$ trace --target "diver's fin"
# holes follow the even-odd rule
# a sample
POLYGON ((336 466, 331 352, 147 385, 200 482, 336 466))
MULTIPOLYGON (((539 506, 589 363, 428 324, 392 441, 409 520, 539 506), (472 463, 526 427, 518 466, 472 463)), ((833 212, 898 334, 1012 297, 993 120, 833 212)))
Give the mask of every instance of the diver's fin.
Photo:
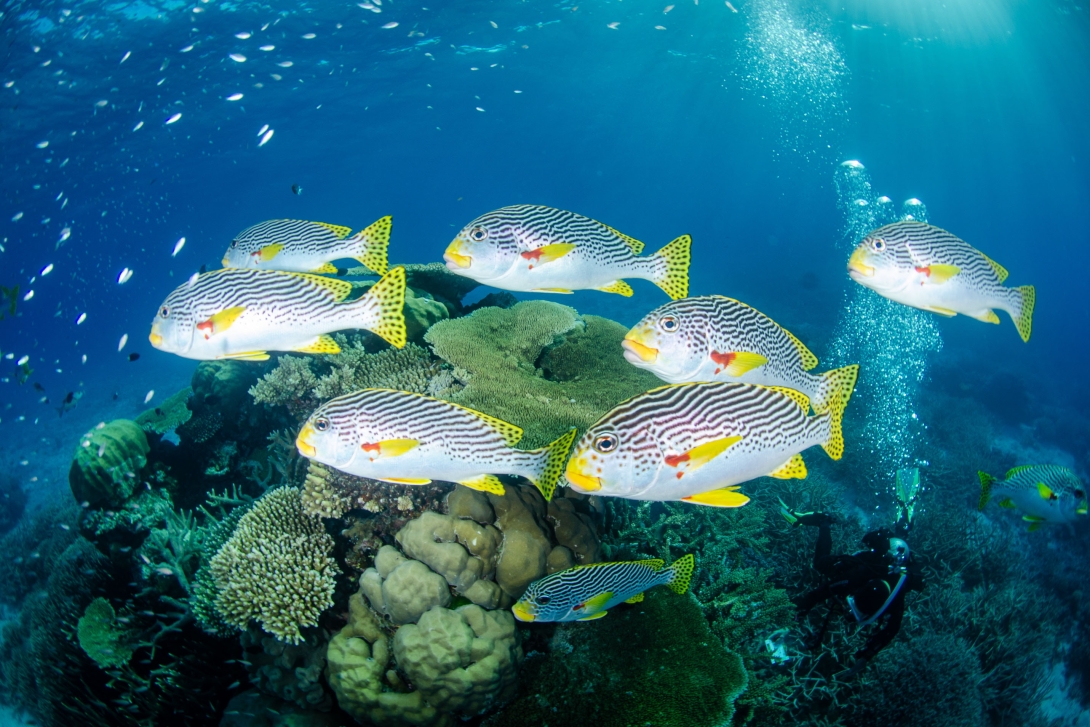
POLYGON ((680 236, 666 245, 652 256, 665 262, 664 270, 652 281, 667 293, 672 299, 676 300, 687 297, 688 291, 688 272, 691 259, 691 238, 688 234, 680 236))
POLYGON ((388 261, 387 252, 392 230, 392 216, 386 215, 352 237, 349 242, 353 243, 352 257, 377 274, 384 275, 388 272, 388 261))

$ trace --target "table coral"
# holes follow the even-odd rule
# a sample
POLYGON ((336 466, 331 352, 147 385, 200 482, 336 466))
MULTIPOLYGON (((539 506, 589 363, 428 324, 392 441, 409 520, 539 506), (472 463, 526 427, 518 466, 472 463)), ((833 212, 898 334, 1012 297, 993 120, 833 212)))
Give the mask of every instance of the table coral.
POLYGON ((339 571, 330 554, 334 544, 317 519, 303 514, 299 489, 287 487, 268 491, 240 520, 232 536, 210 561, 209 567, 217 589, 215 608, 226 621, 241 630, 252 620, 258 620, 264 629, 286 643, 299 644, 303 638, 299 627, 316 625, 319 615, 333 604, 334 577, 339 571))
POLYGON ((192 387, 186 387, 165 400, 157 406, 145 411, 135 419, 135 423, 141 427, 144 431, 162 435, 187 422, 192 416, 192 411, 188 408, 187 403, 192 393, 192 387))

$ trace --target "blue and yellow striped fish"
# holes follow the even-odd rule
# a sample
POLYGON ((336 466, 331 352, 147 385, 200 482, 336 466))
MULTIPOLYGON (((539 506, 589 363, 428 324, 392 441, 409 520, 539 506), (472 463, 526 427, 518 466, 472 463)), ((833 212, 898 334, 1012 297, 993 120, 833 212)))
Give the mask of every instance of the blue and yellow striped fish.
POLYGON ((355 259, 381 276, 388 271, 387 253, 392 225, 392 218, 386 215, 352 236, 351 228, 327 223, 288 219, 268 220, 249 227, 235 237, 222 260, 223 267, 234 268, 334 274, 339 270, 331 262, 341 259, 355 259))
POLYGON ((981 511, 993 497, 1001 507, 1021 510, 1024 520, 1030 523, 1030 532, 1035 531, 1044 523, 1069 523, 1087 515, 1088 508, 1086 488, 1076 474, 1068 468, 1056 465, 1024 465, 1009 470, 1002 481, 982 471, 977 472, 982 487, 978 507, 981 511))
POLYGON ((604 617, 609 609, 622 602, 635 603, 643 601, 643 592, 657 585, 666 585, 676 593, 683 594, 687 591, 695 566, 695 558, 691 553, 680 558, 667 568, 661 559, 593 564, 575 567, 549 575, 532 583, 512 610, 518 620, 526 622, 547 622, 588 621, 604 617))
POLYGON ((568 211, 537 205, 512 205, 484 214, 466 225, 447 248, 444 257, 450 271, 490 286, 512 291, 570 293, 575 290, 590 289, 630 296, 634 293, 624 278, 638 278, 652 281, 675 300, 687 296, 691 240, 688 235, 682 235, 652 255, 642 257, 643 243, 593 219, 568 211))
POLYGON ((391 270, 360 297, 351 300, 352 292, 360 292, 349 282, 315 275, 275 271, 224 269, 198 274, 172 292, 161 305, 152 324, 149 340, 155 348, 187 358, 202 360, 229 358, 248 360, 267 360, 269 350, 330 354, 338 353, 340 348, 328 333, 349 329, 367 329, 399 348, 406 343, 406 331, 403 311, 406 279, 404 268, 398 267, 391 270))

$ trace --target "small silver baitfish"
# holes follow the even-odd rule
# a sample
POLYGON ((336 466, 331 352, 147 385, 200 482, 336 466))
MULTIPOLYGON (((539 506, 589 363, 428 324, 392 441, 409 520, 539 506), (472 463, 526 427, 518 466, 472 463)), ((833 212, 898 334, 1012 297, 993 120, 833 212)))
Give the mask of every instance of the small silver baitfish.
POLYGON ((1087 514, 1088 506, 1085 487, 1076 474, 1066 467, 1054 465, 1026 465, 1013 468, 1000 480, 982 471, 977 472, 982 486, 978 509, 983 510, 991 498, 997 498, 999 505, 1005 508, 1016 508, 1024 512, 1023 519, 1031 523, 1029 529, 1032 533, 1044 523, 1069 523, 1087 514))
POLYGON ((224 267, 235 268, 335 274, 339 270, 331 262, 340 259, 355 259, 381 276, 388 270, 387 253, 392 226, 392 216, 384 216, 353 236, 350 228, 321 222, 287 219, 268 220, 247 228, 235 237, 222 260, 224 267))
POLYGON ((297 450, 305 457, 353 475, 399 484, 425 485, 434 480, 453 482, 478 490, 504 495, 504 487, 495 474, 519 475, 533 482, 547 501, 551 499, 576 433, 574 429, 544 448, 533 450, 514 449, 524 433, 518 426, 451 403, 408 392, 383 389, 365 389, 325 402, 311 415, 296 439, 297 450))
POLYGON ((1024 342, 1030 339, 1036 288, 1028 285, 1010 289, 1001 285, 1008 276, 1007 270, 967 243, 943 229, 919 221, 902 221, 882 227, 868 234, 853 252, 848 264, 849 276, 860 284, 893 301, 950 317, 960 313, 984 322, 999 324, 999 319, 993 309, 1004 310, 1009 314, 1024 342))
POLYGON ((447 248, 444 257, 450 271, 490 286, 512 291, 570 293, 576 290, 591 289, 631 296, 633 291, 624 278, 640 278, 654 282, 675 300, 687 296, 691 240, 688 235, 682 235, 652 255, 640 257, 644 244, 602 223, 575 213, 538 205, 512 205, 484 214, 467 225, 447 248))
POLYGON ((643 600, 643 592, 657 585, 666 585, 677 594, 684 594, 687 590, 696 565, 693 554, 686 554, 667 568, 661 559, 593 564, 578 566, 551 574, 532 583, 512 609, 514 616, 523 622, 549 622, 588 621, 604 617, 609 609, 622 602, 637 603, 643 600))
POLYGON ((815 375, 808 372, 818 365, 818 359, 796 337, 759 311, 736 300, 720 296, 703 296, 669 302, 649 313, 629 331, 622 343, 625 358, 633 365, 648 370, 670 384, 706 381, 730 381, 793 388, 807 395, 816 414, 836 406, 842 413, 852 393, 858 374, 858 364, 815 375))
POLYGON ((169 295, 160 307, 152 325, 149 340, 155 348, 187 358, 202 360, 229 358, 248 360, 267 360, 269 350, 330 354, 338 353, 340 348, 328 333, 349 329, 367 329, 399 348, 407 342, 403 309, 406 278, 404 268, 398 267, 391 270, 360 297, 349 300, 355 288, 350 282, 315 275, 277 271, 223 269, 196 275, 169 295))
POLYGON ((800 452, 814 445, 821 445, 832 459, 840 459, 844 449, 840 411, 834 407, 819 416, 807 416, 810 406, 806 395, 791 389, 738 383, 714 382, 664 386, 637 396, 615 407, 587 430, 576 444, 565 472, 571 487, 583 493, 655 501, 683 501, 719 507, 740 507, 750 500, 737 490, 739 484, 764 475, 784 479, 806 477, 807 471, 800 452))

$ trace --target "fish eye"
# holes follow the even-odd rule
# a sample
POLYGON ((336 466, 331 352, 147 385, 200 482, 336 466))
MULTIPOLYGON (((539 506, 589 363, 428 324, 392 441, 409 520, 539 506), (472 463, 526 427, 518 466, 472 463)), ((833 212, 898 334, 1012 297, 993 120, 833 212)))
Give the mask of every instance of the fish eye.
POLYGON ((231 246, 232 249, 237 248, 238 244, 238 240, 237 239, 232 241, 231 246))
POLYGON ((668 315, 661 318, 659 322, 659 325, 662 330, 669 333, 675 332, 679 326, 679 320, 674 316, 668 315))
POLYGON ((160 317, 164 319, 168 318, 170 313, 170 308, 166 305, 162 305, 159 311, 160 317))
POLYGON ((539 605, 547 605, 551 600, 550 596, 546 596, 538 596, 534 601, 539 605))
POLYGON ((328 418, 324 417, 320 417, 315 420, 314 425, 315 430, 322 432, 327 431, 330 427, 330 422, 328 418))
POLYGON ((470 231, 469 235, 472 240, 478 242, 484 241, 488 237, 488 233, 486 229, 480 226, 476 226, 470 231))
POLYGON ((885 248, 885 240, 878 238, 880 239, 875 239, 872 243, 872 248, 877 252, 882 252, 885 248))
POLYGON ((602 453, 607 453, 614 450, 618 444, 618 439, 616 435, 612 434, 604 434, 594 439, 593 448, 602 453))

